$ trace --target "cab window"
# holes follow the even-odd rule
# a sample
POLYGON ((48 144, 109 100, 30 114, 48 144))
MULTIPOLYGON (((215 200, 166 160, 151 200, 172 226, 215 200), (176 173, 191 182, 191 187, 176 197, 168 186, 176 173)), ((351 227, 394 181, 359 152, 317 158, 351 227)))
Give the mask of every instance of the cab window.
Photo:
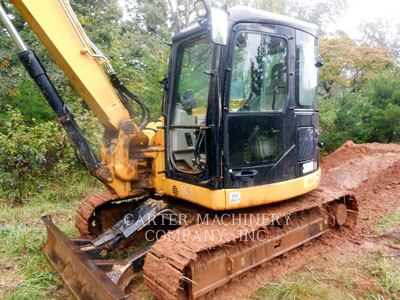
POLYGON ((230 112, 252 112, 275 111, 282 111, 288 95, 288 45, 284 38, 264 34, 244 32, 240 32, 237 36, 235 46, 233 62, 231 85, 229 108, 230 112))
POLYGON ((230 93, 228 127, 229 151, 229 168, 241 168, 255 166, 262 164, 271 164, 279 159, 283 153, 283 110, 287 101, 289 88, 288 83, 288 44, 285 38, 277 36, 252 32, 239 32, 237 36, 234 49, 230 93))
POLYGON ((296 68, 297 72, 296 81, 296 108, 312 108, 316 98, 318 81, 318 69, 316 66, 318 51, 317 39, 311 35, 301 31, 296 31, 296 68))

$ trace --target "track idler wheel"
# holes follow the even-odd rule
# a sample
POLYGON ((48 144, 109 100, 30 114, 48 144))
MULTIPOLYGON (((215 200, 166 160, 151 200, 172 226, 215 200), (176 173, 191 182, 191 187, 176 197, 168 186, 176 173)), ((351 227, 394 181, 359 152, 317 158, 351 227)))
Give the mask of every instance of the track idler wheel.
POLYGON ((334 219, 332 223, 335 223, 331 225, 341 226, 344 225, 347 219, 347 208, 345 204, 341 203, 333 203, 329 208, 329 212, 330 214, 334 219))

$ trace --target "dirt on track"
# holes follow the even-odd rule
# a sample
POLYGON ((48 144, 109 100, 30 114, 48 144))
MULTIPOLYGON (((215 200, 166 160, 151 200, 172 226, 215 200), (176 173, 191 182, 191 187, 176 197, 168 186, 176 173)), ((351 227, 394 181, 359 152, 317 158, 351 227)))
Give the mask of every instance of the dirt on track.
POLYGON ((309 262, 327 253, 337 253, 341 258, 363 252, 359 251, 366 240, 366 236, 373 234, 373 226, 386 214, 400 209, 400 145, 371 143, 371 144, 358 144, 348 141, 334 152, 322 159, 321 166, 323 172, 321 186, 327 186, 340 189, 348 189, 356 196, 360 213, 357 225, 352 227, 345 227, 329 232, 321 237, 306 244, 278 258, 268 262, 250 272, 233 280, 220 289, 216 290, 214 294, 209 295, 209 299, 238 299, 254 292, 268 282, 276 279, 281 276, 292 272, 309 262))
MULTIPOLYGON (((348 190, 357 197, 360 214, 358 225, 351 227, 344 227, 334 230, 315 240, 278 258, 274 259, 251 271, 232 280, 222 287, 207 295, 207 299, 232 299, 247 295, 257 290, 268 282, 297 269, 306 263, 330 251, 337 251, 345 255, 344 251, 350 251, 348 249, 359 247, 364 241, 366 235, 373 233, 372 225, 382 218, 385 213, 391 212, 399 208, 400 204, 398 197, 400 190, 400 145, 384 144, 367 144, 357 145, 350 141, 322 160, 321 165, 323 171, 321 187, 328 187, 334 190, 348 190)), ((291 200, 281 205, 291 205, 296 208, 296 203, 291 200)), ((165 276, 171 276, 171 272, 165 276)))

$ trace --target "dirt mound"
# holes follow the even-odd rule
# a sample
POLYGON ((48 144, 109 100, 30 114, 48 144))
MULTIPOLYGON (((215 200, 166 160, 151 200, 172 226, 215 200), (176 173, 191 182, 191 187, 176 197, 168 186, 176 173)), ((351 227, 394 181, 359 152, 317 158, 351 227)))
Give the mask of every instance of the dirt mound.
POLYGON ((390 144, 380 144, 376 143, 368 144, 356 144, 351 141, 348 141, 334 152, 321 160, 321 165, 323 172, 321 185, 333 188, 352 190, 357 188, 366 180, 374 178, 397 163, 400 159, 400 145, 390 144))
POLYGON ((396 144, 383 144, 377 143, 361 144, 357 144, 351 141, 348 141, 332 153, 325 157, 321 161, 321 165, 323 169, 328 170, 335 168, 347 161, 351 161, 351 160, 374 154, 391 153, 400 153, 400 145, 396 144))

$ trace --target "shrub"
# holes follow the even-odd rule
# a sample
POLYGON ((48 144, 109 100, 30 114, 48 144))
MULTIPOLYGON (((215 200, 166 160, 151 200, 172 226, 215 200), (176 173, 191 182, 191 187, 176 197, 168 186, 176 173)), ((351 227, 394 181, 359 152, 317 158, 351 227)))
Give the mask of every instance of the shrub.
MULTIPOLYGON (((56 164, 61 161, 70 165, 73 158, 73 153, 70 148, 67 138, 58 124, 53 121, 42 122, 29 127, 24 121, 21 112, 8 106, 3 121, 3 125, 0 132, 0 168, 1 194, 11 200, 11 204, 18 204, 22 203, 28 193, 39 188, 41 179, 47 178, 53 176, 56 164)), ((31 121, 35 124, 35 119, 31 121)))

